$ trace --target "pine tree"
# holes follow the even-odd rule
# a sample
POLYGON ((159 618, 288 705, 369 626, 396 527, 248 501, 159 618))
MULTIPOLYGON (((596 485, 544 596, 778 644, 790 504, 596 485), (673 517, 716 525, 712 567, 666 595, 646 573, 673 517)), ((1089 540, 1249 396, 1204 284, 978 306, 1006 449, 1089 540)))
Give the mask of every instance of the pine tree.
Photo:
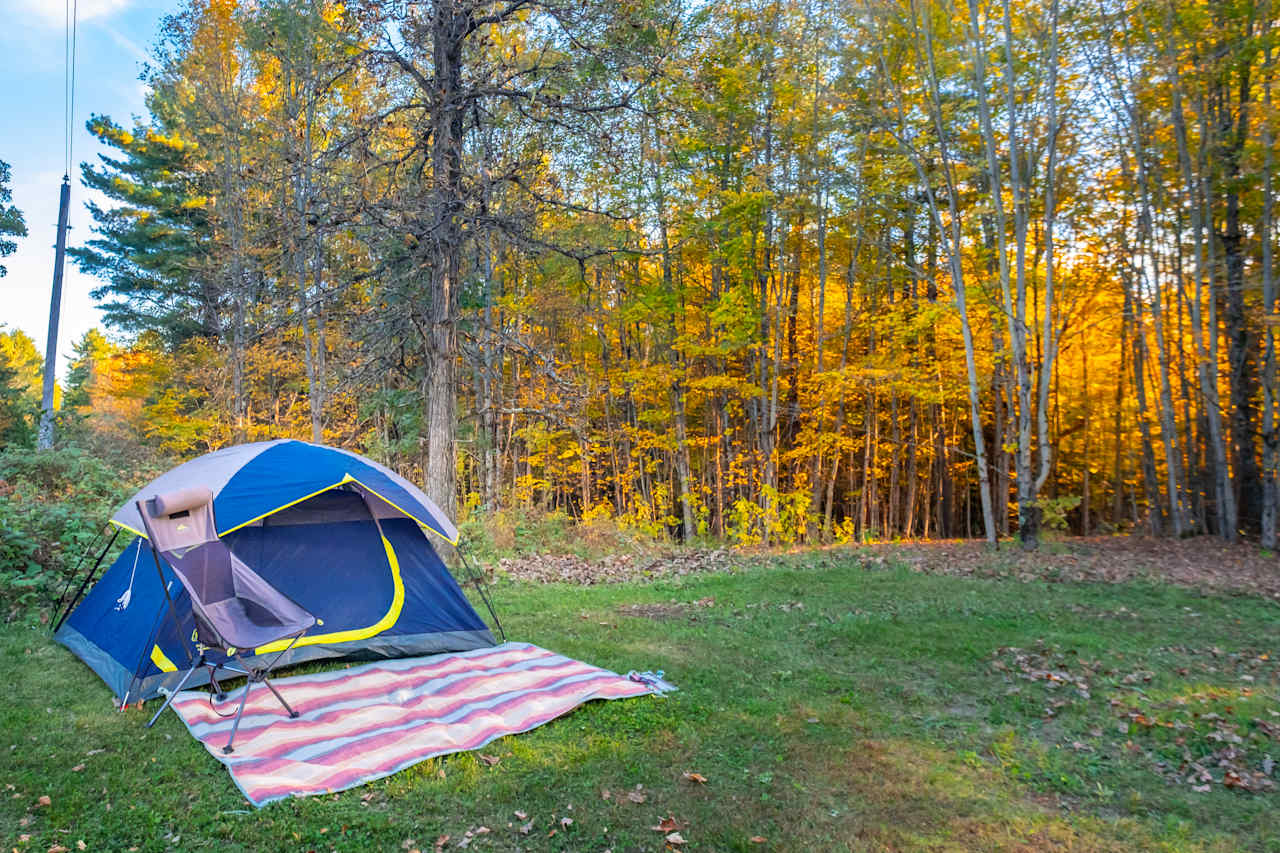
POLYGON ((208 264, 209 193, 203 173, 197 164, 198 146, 184 136, 181 126, 161 95, 154 93, 149 102, 153 121, 127 130, 106 116, 94 116, 87 124, 89 131, 120 155, 100 154, 101 165, 82 165, 83 183, 118 204, 105 208, 92 201, 88 203, 95 235, 83 248, 69 250, 83 271, 108 282, 91 293, 100 302, 107 324, 132 333, 154 328, 173 344, 197 335, 216 337, 220 331, 219 290, 208 264))
MULTIPOLYGON (((5 237, 27 237, 27 230, 22 213, 15 205, 11 204, 12 194, 9 186, 11 171, 8 163, 0 160, 0 258, 10 256, 16 249, 16 242, 5 237)), ((7 269, 0 263, 0 277, 7 275, 7 269)))

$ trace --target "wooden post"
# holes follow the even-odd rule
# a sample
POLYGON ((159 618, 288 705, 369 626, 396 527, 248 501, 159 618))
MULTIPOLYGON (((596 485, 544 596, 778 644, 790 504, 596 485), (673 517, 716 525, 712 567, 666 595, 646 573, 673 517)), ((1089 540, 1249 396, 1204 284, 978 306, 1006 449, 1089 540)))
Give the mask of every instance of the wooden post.
POLYGON ((36 447, 42 450, 52 448, 54 436, 53 411, 58 336, 68 222, 70 190, 69 175, 64 175, 60 191, 55 258, 49 320, 43 376, 42 407, 36 447))

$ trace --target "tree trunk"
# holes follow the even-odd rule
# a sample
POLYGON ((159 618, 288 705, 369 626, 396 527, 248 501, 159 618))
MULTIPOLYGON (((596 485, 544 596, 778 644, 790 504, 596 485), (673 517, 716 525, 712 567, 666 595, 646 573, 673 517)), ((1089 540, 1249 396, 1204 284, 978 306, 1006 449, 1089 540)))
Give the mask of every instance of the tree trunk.
MULTIPOLYGON (((1206 280, 1212 272, 1205 259, 1205 240, 1208 223, 1207 199, 1203 187, 1204 176, 1199 180, 1195 177, 1191 159, 1182 100, 1182 89, 1177 60, 1170 49, 1170 67, 1173 75, 1171 91, 1171 115, 1177 143, 1180 168, 1191 211, 1194 269, 1196 280, 1194 298, 1189 299, 1193 343, 1196 353, 1196 365, 1200 388, 1199 405, 1208 429, 1209 452, 1212 456, 1212 476, 1219 535, 1228 541, 1233 541, 1238 523, 1234 492, 1231 487, 1217 382, 1217 365, 1205 342, 1202 307, 1206 290, 1212 293, 1212 285, 1206 280)), ((1171 13, 1166 22, 1172 25, 1171 13)))
POLYGON ((1277 545, 1277 516, 1280 511, 1280 414, 1278 410, 1280 385, 1277 381, 1277 362, 1275 330, 1278 319, 1276 309, 1276 285, 1273 266, 1273 144, 1271 87, 1272 83, 1272 48, 1269 40, 1271 4, 1267 2, 1264 32, 1264 94, 1263 149, 1264 153, 1262 226, 1260 236, 1262 247, 1263 352, 1261 370, 1261 382, 1263 393, 1263 408, 1261 429, 1263 449, 1261 477, 1262 487, 1260 530, 1262 547, 1274 552, 1277 545))
MULTIPOLYGON (((1049 66, 1047 87, 1048 111, 1047 121, 1048 143, 1044 197, 1044 223, 1045 278, 1041 340, 1042 356, 1039 377, 1039 397, 1037 403, 1038 428, 1037 439, 1040 466, 1031 499, 1034 503, 1030 518, 1020 532, 1024 548, 1036 548, 1042 514, 1037 499, 1051 473, 1054 449, 1049 437, 1048 409, 1050 401, 1051 383, 1054 374, 1058 347, 1055 319, 1054 274, 1055 270, 1054 231, 1056 220, 1056 186, 1058 115, 1057 95, 1058 47, 1058 0, 1052 0, 1050 7, 1050 29, 1049 66)), ((1087 453, 1087 414, 1085 441, 1083 515, 1087 533, 1088 519, 1088 491, 1089 461, 1087 453)), ((1087 364, 1084 382, 1086 413, 1088 408, 1087 364)))
POLYGON ((463 195, 461 162, 464 130, 464 106, 461 82, 464 40, 472 29, 471 7, 457 0, 433 0, 430 24, 435 91, 430 127, 431 188, 429 210, 433 216, 429 231, 419 237, 426 244, 429 285, 425 298, 424 392, 428 433, 427 469, 425 473, 426 493, 450 519, 456 514, 455 434, 456 430, 456 320, 464 239, 461 219, 463 195))

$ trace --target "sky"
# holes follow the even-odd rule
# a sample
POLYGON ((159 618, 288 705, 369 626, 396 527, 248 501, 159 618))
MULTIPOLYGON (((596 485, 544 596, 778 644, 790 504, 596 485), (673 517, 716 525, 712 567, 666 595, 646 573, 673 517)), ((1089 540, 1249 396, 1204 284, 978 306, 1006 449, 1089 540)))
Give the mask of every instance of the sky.
MULTIPOLYGON (((0 327, 21 329, 32 337, 43 355, 46 339, 54 257, 59 188, 65 169, 64 97, 65 81, 64 0, 0 0, 0 159, 11 165, 13 202, 24 214, 29 236, 18 241, 17 251, 2 261, 9 274, 0 279, 0 327)), ((84 127, 91 113, 105 114, 124 124, 145 113, 145 88, 138 78, 149 49, 156 39, 161 18, 177 9, 180 0, 76 0, 78 11, 76 80, 69 246, 79 245, 90 236, 91 219, 84 205, 89 192, 79 183, 79 162, 96 159, 102 149, 84 127)), ((100 315, 88 293, 100 280, 82 274, 69 259, 65 268, 58 352, 58 374, 64 375, 72 342, 93 326, 102 327, 100 315)))

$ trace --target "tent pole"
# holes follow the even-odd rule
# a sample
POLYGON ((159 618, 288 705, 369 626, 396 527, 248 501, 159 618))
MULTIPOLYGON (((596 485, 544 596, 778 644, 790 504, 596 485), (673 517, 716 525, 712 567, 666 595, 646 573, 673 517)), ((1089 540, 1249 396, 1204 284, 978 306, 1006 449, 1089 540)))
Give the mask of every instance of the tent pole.
MULTIPOLYGON (((158 638, 159 629, 164 620, 162 613, 157 613, 140 657, 134 668, 132 678, 123 698, 120 710, 123 711, 127 709, 129 696, 133 691, 134 685, 140 683, 139 675, 145 662, 149 657, 148 645, 155 645, 158 638)), ((188 651, 189 660, 192 657, 188 651)), ((184 643, 184 651, 187 649, 184 643)))
MULTIPOLYGON (((54 634, 60 628, 81 597, 108 552, 114 543, 120 532, 120 528, 114 528, 112 535, 89 570, 77 591, 63 610, 63 601, 75 577, 74 571, 69 577, 66 584, 54 608, 55 622, 53 629, 54 634)), ((92 548, 91 545, 84 553, 81 559, 81 565, 92 548)))
POLYGON ((487 594, 483 581, 483 577, 474 567, 467 558, 462 548, 458 546, 457 551, 461 560, 468 570, 472 577, 472 581, 491 615, 504 644, 507 640, 505 631, 487 594))
MULTIPOLYGON (((153 561, 156 567, 159 580, 167 602, 167 607, 177 629, 181 630, 181 623, 176 612, 176 607, 169 593, 168 585, 163 576, 163 571, 160 565, 160 557, 158 552, 153 543, 148 539, 148 543, 153 556, 153 561)), ((189 659, 193 659, 191 654, 184 643, 184 650, 187 654, 189 659)))
MULTIPOLYGON (((168 585, 165 581, 160 563, 161 558, 157 548, 151 540, 147 538, 148 545, 152 553, 161 587, 166 599, 168 610, 174 621, 175 629, 180 631, 182 626, 177 614, 175 605, 169 593, 168 585)), ((188 657, 189 662, 195 660, 184 641, 183 648, 188 657)), ((140 500, 136 505, 140 516, 145 517, 140 500)))
MULTIPOLYGON (((148 637, 147 643, 143 647, 142 654, 134 668, 133 677, 122 701, 121 710, 126 710, 128 697, 139 680, 139 674, 150 656, 147 645, 156 645, 160 627, 164 619, 158 613, 148 637)), ((159 581, 167 602, 167 610, 173 618, 176 629, 181 629, 181 623, 176 614, 176 608, 170 595, 160 565, 160 557, 154 545, 150 540, 146 539, 149 548, 153 555, 159 581)), ((195 659, 184 641, 183 649, 188 658, 188 663, 194 663, 195 659)))

